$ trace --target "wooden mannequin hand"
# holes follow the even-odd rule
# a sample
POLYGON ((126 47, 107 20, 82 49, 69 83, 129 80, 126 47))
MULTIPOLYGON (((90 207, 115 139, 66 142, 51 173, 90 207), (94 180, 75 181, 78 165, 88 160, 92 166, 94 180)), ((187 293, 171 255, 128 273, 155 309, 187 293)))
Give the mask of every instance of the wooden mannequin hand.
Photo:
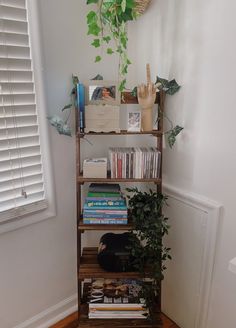
POLYGON ((142 108, 143 109, 147 109, 152 108, 155 102, 156 96, 156 88, 153 83, 149 82, 145 85, 146 84, 142 84, 137 88, 138 100, 139 103, 142 108))

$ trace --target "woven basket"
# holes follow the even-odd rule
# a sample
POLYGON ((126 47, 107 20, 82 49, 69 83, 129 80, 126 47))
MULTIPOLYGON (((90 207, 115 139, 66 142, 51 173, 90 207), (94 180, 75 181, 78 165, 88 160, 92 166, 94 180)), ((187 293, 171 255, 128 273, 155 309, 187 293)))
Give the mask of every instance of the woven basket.
POLYGON ((151 1, 152 0, 137 0, 135 1, 136 3, 136 9, 137 13, 142 14, 144 13, 148 6, 151 1))

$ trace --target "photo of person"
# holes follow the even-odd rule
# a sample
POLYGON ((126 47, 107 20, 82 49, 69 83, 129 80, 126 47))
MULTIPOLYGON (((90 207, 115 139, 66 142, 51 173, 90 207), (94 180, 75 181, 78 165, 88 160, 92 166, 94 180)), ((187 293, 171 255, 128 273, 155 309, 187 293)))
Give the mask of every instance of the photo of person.
POLYGON ((115 86, 111 86, 107 87, 103 86, 102 87, 98 86, 95 86, 90 100, 99 100, 110 101, 114 101, 115 99, 115 86))
POLYGON ((128 131, 140 131, 141 127, 141 113, 139 112, 129 112, 128 115, 128 131))

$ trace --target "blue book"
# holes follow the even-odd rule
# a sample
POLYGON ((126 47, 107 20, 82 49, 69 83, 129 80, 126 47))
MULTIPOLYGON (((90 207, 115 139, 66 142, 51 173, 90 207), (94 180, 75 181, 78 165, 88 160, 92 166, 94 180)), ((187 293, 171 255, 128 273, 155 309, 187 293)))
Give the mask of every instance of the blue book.
POLYGON ((83 84, 79 83, 77 85, 77 103, 79 110, 79 120, 80 120, 79 124, 80 128, 80 132, 84 132, 85 122, 85 88, 83 84))
POLYGON ((105 205, 101 206, 89 206, 89 205, 85 203, 83 207, 84 210, 105 210, 103 211, 107 210, 112 211, 114 210, 119 211, 127 211, 127 206, 123 204, 124 205, 114 206, 108 206, 110 205, 106 206, 105 205))
POLYGON ((127 213, 125 214, 107 214, 103 213, 99 214, 89 213, 84 212, 83 215, 84 218, 92 218, 97 219, 95 218, 102 219, 127 219, 127 213))
POLYGON ((110 219, 112 220, 106 219, 91 219, 87 218, 89 219, 84 218, 83 221, 84 224, 111 224, 109 225, 116 224, 122 224, 126 225, 128 224, 128 220, 126 219, 120 219, 122 220, 116 219, 110 219))

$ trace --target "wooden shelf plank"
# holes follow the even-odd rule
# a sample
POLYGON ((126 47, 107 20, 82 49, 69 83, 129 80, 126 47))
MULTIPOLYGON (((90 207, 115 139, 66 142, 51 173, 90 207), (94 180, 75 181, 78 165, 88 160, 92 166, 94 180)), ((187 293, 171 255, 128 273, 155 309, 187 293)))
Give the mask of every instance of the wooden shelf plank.
POLYGON ((157 178, 151 178, 147 179, 141 178, 143 179, 131 178, 112 178, 108 176, 107 178, 84 178, 82 174, 80 174, 77 179, 77 182, 81 183, 88 182, 125 182, 145 182, 150 183, 152 182, 156 184, 161 184, 161 179, 157 178))
POLYGON ((83 138, 85 134, 86 136, 90 135, 112 135, 116 136, 123 135, 152 135, 156 137, 162 137, 163 133, 162 131, 157 130, 147 131, 133 132, 125 130, 121 130, 118 134, 118 132, 93 132, 83 133, 79 132, 77 135, 81 138, 83 138))
POLYGON ((131 278, 135 279, 139 279, 140 277, 140 273, 138 272, 108 272, 102 269, 98 263, 97 260, 97 248, 95 247, 87 247, 83 248, 82 256, 80 260, 80 266, 78 276, 79 280, 82 280, 92 278, 99 278, 120 279, 131 279, 131 278))

